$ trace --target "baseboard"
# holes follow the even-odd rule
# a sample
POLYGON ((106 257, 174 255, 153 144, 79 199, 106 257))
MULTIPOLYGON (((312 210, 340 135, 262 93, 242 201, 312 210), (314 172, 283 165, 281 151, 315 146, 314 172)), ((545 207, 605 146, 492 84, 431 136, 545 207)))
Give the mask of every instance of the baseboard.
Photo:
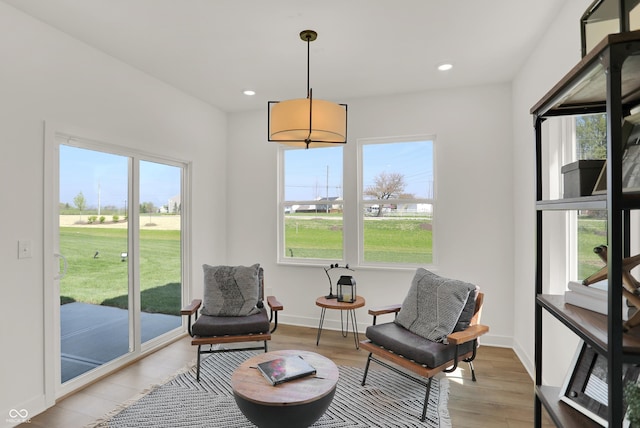
POLYGON ((45 395, 39 395, 23 402, 13 405, 13 407, 6 409, 0 411, 0 422, 2 422, 4 427, 14 427, 24 423, 31 423, 30 419, 43 412, 49 408, 46 403, 45 395))
POLYGON ((516 340, 514 342, 513 350, 523 366, 530 376, 532 380, 535 380, 535 366, 533 362, 528 355, 516 340))

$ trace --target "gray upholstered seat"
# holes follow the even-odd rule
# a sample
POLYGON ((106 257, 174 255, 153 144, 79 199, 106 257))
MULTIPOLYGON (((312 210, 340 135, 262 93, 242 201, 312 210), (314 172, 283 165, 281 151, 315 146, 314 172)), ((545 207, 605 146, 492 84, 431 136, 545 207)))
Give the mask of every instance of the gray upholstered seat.
POLYGON ((193 325, 192 330, 193 335, 205 337, 231 335, 239 335, 269 333, 270 323, 265 307, 257 314, 240 317, 212 316, 208 315, 201 315, 193 325))
MULTIPOLYGON (((370 326, 366 330, 366 337, 372 342, 387 349, 390 349, 406 358, 419 364, 431 367, 437 367, 450 361, 456 357, 456 346, 427 340, 416 334, 393 322, 383 324, 370 326)), ((457 352, 461 355, 465 354, 473 350, 473 342, 469 342, 459 345, 457 352)))

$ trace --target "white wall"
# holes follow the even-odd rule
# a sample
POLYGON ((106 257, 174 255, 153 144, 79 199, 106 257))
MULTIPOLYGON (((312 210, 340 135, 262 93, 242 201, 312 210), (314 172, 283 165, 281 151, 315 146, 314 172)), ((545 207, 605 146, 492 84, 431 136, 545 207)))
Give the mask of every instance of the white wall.
MULTIPOLYGON (((193 296, 201 295, 201 263, 259 263, 265 265, 267 288, 285 304, 282 321, 316 327, 319 313, 313 300, 327 291, 326 277, 320 267, 276 265, 276 146, 266 142, 266 110, 226 115, 219 111, 129 67, 9 7, 0 2, 0 169, 5 207, 0 213, 1 242, 0 251, 3 297, 0 301, 0 386, 0 423, 11 408, 28 408, 33 415, 44 408, 44 305, 52 304, 43 300, 43 186, 43 120, 52 120, 113 138, 118 143, 149 152, 193 162, 192 262, 193 296), (17 260, 17 240, 31 239, 34 258, 17 260), (249 206, 258 207, 254 212, 242 208, 249 206)), ((580 59, 578 18, 592 0, 568 1, 512 85, 504 84, 343 101, 349 103, 349 141, 345 153, 348 163, 355 159, 355 142, 358 138, 429 134, 436 136, 438 202, 435 221, 438 273, 477 283, 487 295, 483 321, 492 327, 483 343, 514 347, 529 370, 533 360, 534 234, 534 148, 530 107, 580 59)), ((358 290, 367 299, 367 307, 401 301, 407 290, 414 270, 357 269, 358 290)), ((574 347, 565 343, 566 328, 557 328, 546 337, 565 360, 574 347)), ((354 199, 356 178, 353 170, 345 181, 345 197, 354 199)), ((357 313, 362 330, 370 322, 365 308, 357 313)), ((339 323, 339 314, 329 311, 327 324, 335 328, 339 323)), ((355 218, 346 218, 345 234, 355 230, 355 218)))
POLYGON ((43 221, 44 174, 43 121, 50 120, 111 137, 110 143, 127 145, 146 152, 193 162, 193 202, 192 222, 195 232, 192 241, 193 265, 185 267, 198 272, 202 263, 212 259, 225 260, 225 212, 220 203, 225 200, 226 178, 225 150, 226 132, 226 115, 210 106, 184 94, 23 14, 0 2, 0 157, 3 208, 0 212, 0 269, 3 275, 0 308, 0 425, 4 425, 10 409, 27 409, 32 416, 44 408, 44 374, 45 358, 56 358, 54 354, 46 356, 43 313, 45 305, 56 304, 43 300, 43 221), (17 241, 32 240, 33 258, 17 260, 17 241))
MULTIPOLYGON (((435 225, 438 274, 477 283, 486 294, 483 321, 492 327, 484 342, 511 347, 513 334, 513 223, 511 93, 509 84, 340 101, 347 102, 349 107, 349 141, 344 150, 348 164, 355 166, 357 138, 404 136, 420 134, 436 135, 437 199, 435 225)), ((276 209, 277 145, 266 141, 266 105, 264 110, 230 115, 229 122, 228 171, 227 238, 229 262, 246 264, 258 261, 265 267, 265 281, 285 307, 281 318, 283 322, 317 327, 320 310, 314 304, 315 298, 328 292, 327 278, 321 267, 276 265, 276 209), (242 208, 247 206, 257 207, 250 211, 242 208)), ((357 269, 354 257, 346 260, 356 269, 358 292, 366 298, 368 304, 357 313, 361 330, 372 322, 366 311, 368 307, 402 302, 415 270, 357 269)), ((345 168, 345 204, 356 199, 356 170, 345 168)), ((328 311, 326 325, 339 328, 340 316, 337 311, 328 311)), ((345 215, 345 234, 356 230, 355 218, 345 215)))
MULTIPOLYGON (((534 373, 534 312, 535 272, 535 145, 532 116, 528 111, 549 90, 581 59, 579 18, 592 0, 567 2, 536 47, 513 83, 513 183, 513 213, 517 221, 514 231, 515 255, 514 299, 513 304, 518 310, 514 322, 514 348, 530 373, 534 373)), ((577 343, 577 338, 556 321, 545 315, 543 324, 545 328, 543 370, 546 383, 558 385, 562 382, 577 343)))

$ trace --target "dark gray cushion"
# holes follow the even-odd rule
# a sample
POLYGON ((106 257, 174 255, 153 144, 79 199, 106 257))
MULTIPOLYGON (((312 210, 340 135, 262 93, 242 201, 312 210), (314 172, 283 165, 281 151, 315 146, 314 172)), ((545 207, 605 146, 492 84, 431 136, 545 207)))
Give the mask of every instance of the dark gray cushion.
POLYGON ((417 268, 412 284, 395 321, 408 330, 429 340, 441 342, 453 331, 464 308, 470 293, 476 286, 462 281, 441 277, 423 268, 417 268))
MULTIPOLYGON (((366 337, 374 343, 403 356, 408 359, 427 366, 433 368, 437 367, 450 361, 455 358, 455 345, 440 343, 428 340, 407 330, 396 323, 392 322, 373 326, 369 326, 366 330, 366 337)), ((458 355, 463 355, 473 350, 473 341, 460 345, 458 355)))
POLYGON ((204 289, 202 314, 213 316, 231 316, 235 317, 255 314, 259 312, 257 305, 259 298, 259 274, 260 264, 255 264, 249 267, 243 266, 211 266, 204 263, 203 267, 204 275, 204 289))
POLYGON ((269 331, 270 325, 266 309, 262 308, 258 313, 243 317, 212 316, 204 315, 199 316, 197 320, 192 327, 192 331, 194 335, 204 337, 214 336, 237 335, 267 333, 269 331))

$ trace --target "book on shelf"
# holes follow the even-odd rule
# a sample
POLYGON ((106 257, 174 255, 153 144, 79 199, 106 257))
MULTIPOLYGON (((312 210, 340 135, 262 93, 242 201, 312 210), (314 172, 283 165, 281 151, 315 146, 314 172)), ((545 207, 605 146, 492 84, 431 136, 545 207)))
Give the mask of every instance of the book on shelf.
POLYGON ((583 295, 587 295, 594 298, 601 299, 606 301, 608 297, 607 296, 607 290, 608 286, 607 280, 604 280, 588 285, 583 285, 582 282, 574 281, 569 281, 568 286, 569 290, 583 295))
MULTIPOLYGON (((607 280, 603 280, 589 285, 584 285, 580 282, 571 280, 568 284, 568 290, 564 293, 565 303, 566 303, 606 315, 608 314, 608 301, 607 280)), ((627 320, 629 315, 627 311, 623 311, 623 319, 627 320)), ((625 302, 627 300, 623 297, 622 301, 625 302)))
POLYGON ((608 305, 607 299, 603 300, 599 298, 592 297, 588 295, 573 291, 569 290, 565 292, 565 303, 571 304, 580 307, 596 312, 606 315, 608 312, 607 303, 608 305))
POLYGON ((316 374, 316 369, 312 366, 300 356, 285 356, 257 364, 258 369, 267 380, 274 386, 289 381, 316 374))

